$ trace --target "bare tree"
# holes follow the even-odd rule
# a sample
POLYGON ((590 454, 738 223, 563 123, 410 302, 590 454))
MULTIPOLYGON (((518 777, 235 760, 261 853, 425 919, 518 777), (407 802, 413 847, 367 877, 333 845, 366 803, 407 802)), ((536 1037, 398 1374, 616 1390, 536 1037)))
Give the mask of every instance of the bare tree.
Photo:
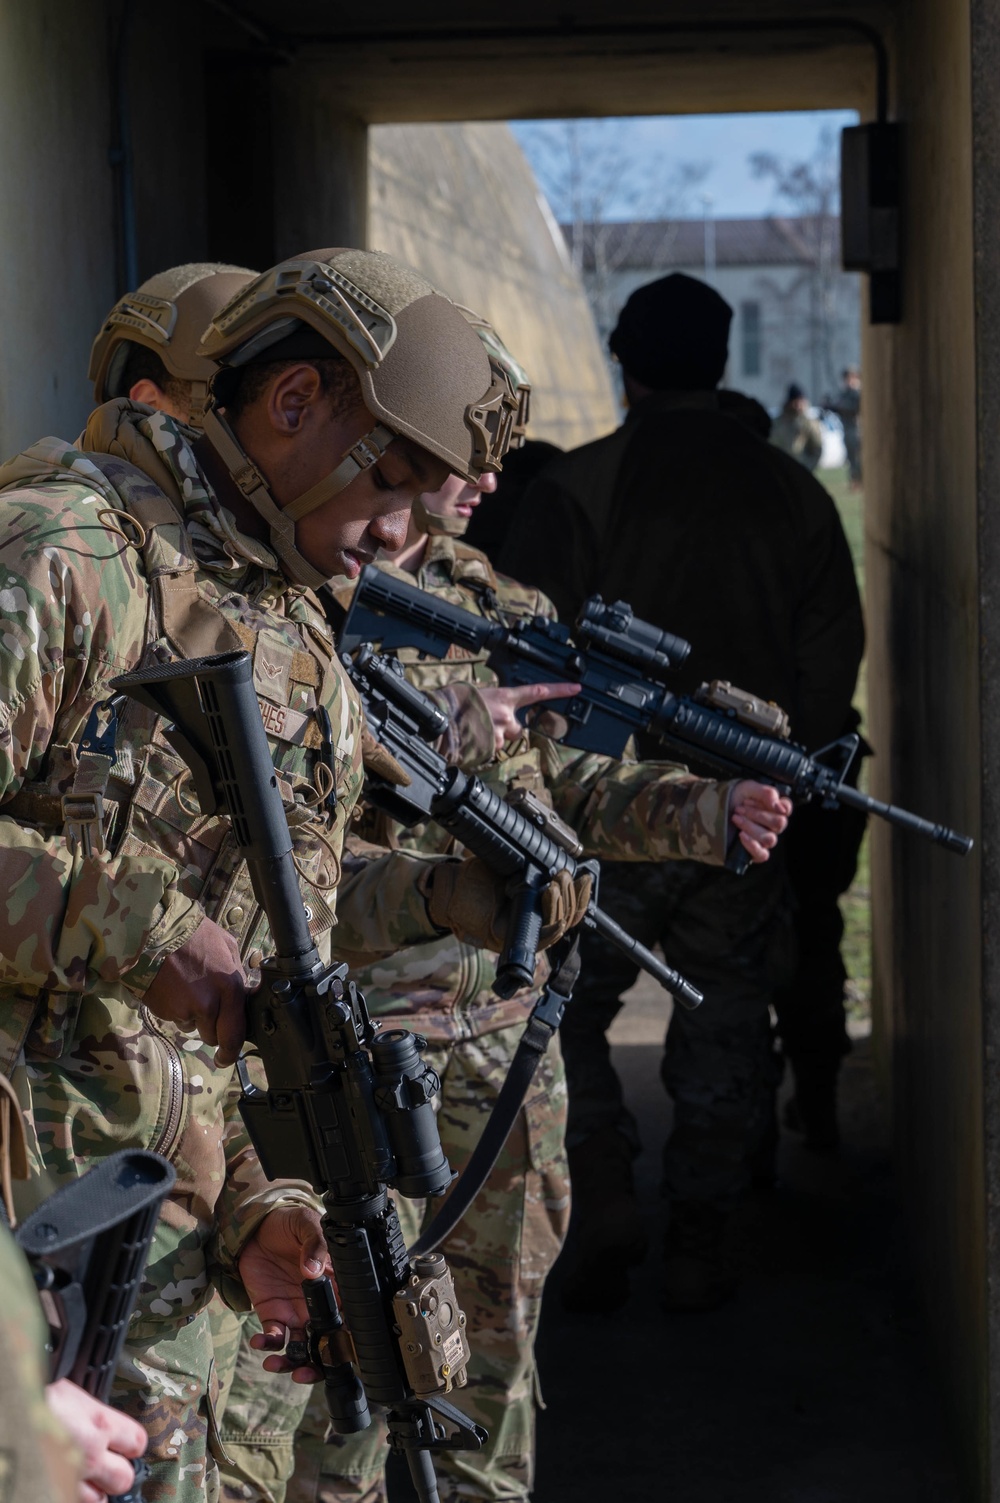
POLYGON ((838 137, 833 127, 823 126, 811 157, 795 162, 764 151, 751 154, 748 162, 755 178, 771 178, 776 194, 794 209, 794 230, 808 253, 812 269, 810 285, 810 335, 813 354, 811 375, 813 400, 819 400, 821 390, 835 387, 836 379, 832 356, 839 264, 838 223, 840 192, 838 137))
POLYGON ((644 252, 656 262, 665 258, 676 233, 675 220, 682 214, 692 193, 711 171, 711 163, 670 162, 663 153, 643 155, 630 146, 621 120, 563 120, 538 125, 522 135, 541 186, 558 221, 566 228, 572 263, 585 279, 595 320, 602 337, 608 333, 618 312, 614 295, 614 273, 629 261, 640 235, 644 237, 644 252))

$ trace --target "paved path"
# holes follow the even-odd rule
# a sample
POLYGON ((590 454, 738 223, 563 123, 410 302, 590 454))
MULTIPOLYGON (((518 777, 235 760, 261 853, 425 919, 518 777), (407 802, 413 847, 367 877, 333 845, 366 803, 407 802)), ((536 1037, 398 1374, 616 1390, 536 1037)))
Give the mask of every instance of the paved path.
POLYGON ((653 1247, 624 1310, 611 1317, 566 1316, 560 1308, 558 1267, 547 1294, 539 1352, 542 1385, 548 1407, 540 1422, 537 1503, 904 1503, 961 1503, 962 1498, 921 1340, 920 1322, 901 1267, 901 1240, 881 1108, 874 1089, 869 1042, 861 1039, 843 1071, 844 1150, 840 1162, 821 1161, 784 1136, 779 1157, 780 1186, 773 1195, 755 1197, 743 1225, 744 1282, 735 1304, 707 1316, 663 1316, 658 1308, 657 1271, 663 1220, 657 1186, 657 1150, 669 1119, 657 1072, 664 1003, 658 989, 641 984, 615 1026, 616 1057, 648 1147, 638 1165, 653 1247))

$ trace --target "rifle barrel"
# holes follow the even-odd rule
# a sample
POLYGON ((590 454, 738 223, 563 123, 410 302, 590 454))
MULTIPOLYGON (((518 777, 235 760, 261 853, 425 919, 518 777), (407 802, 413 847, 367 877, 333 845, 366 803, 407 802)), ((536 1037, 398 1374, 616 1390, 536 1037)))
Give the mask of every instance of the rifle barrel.
POLYGON ((704 995, 678 972, 662 961, 599 908, 592 906, 586 917, 585 923, 633 958, 639 966, 657 979, 672 996, 688 1010, 696 1009, 704 1000, 704 995))
POLYGON ((973 838, 961 834, 944 825, 936 824, 897 806, 873 798, 849 786, 841 786, 836 791, 836 799, 845 805, 878 815, 890 823, 926 837, 956 854, 967 855, 974 845, 973 838))

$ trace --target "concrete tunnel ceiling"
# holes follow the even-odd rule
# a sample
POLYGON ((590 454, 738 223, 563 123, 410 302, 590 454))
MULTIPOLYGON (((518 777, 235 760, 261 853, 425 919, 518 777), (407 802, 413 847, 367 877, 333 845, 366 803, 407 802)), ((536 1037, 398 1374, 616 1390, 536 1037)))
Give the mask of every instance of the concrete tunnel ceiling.
POLYGON ((502 21, 471 8, 457 17, 453 6, 422 5, 419 16, 403 4, 378 3, 349 18, 340 3, 299 3, 290 25, 288 9, 276 0, 209 0, 205 36, 209 46, 329 75, 342 111, 368 123, 418 121, 854 107, 867 116, 874 108, 876 69, 873 37, 890 33, 894 6, 801 3, 762 8, 751 0, 699 5, 633 2, 608 21, 608 7, 596 0, 568 7, 553 0, 532 5, 519 0, 504 11, 502 21))

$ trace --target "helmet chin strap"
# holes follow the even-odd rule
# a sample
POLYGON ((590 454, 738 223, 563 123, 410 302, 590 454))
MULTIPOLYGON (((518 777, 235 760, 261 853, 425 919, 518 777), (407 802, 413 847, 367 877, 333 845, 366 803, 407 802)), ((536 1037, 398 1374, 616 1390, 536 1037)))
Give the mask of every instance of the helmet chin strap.
POLYGON ((446 536, 457 538, 464 536, 468 528, 470 518, 457 516, 451 517, 437 515, 426 508, 423 497, 419 495, 413 503, 412 510, 412 519, 418 531, 429 536, 446 536))
POLYGON ((242 447, 228 422, 212 405, 204 413, 203 429, 241 493, 269 525, 271 544, 289 578, 295 583, 315 589, 326 583, 327 576, 316 569, 296 548, 295 523, 345 488, 360 474, 377 462, 397 435, 380 423, 354 445, 336 468, 316 485, 282 509, 277 505, 262 474, 242 447))

